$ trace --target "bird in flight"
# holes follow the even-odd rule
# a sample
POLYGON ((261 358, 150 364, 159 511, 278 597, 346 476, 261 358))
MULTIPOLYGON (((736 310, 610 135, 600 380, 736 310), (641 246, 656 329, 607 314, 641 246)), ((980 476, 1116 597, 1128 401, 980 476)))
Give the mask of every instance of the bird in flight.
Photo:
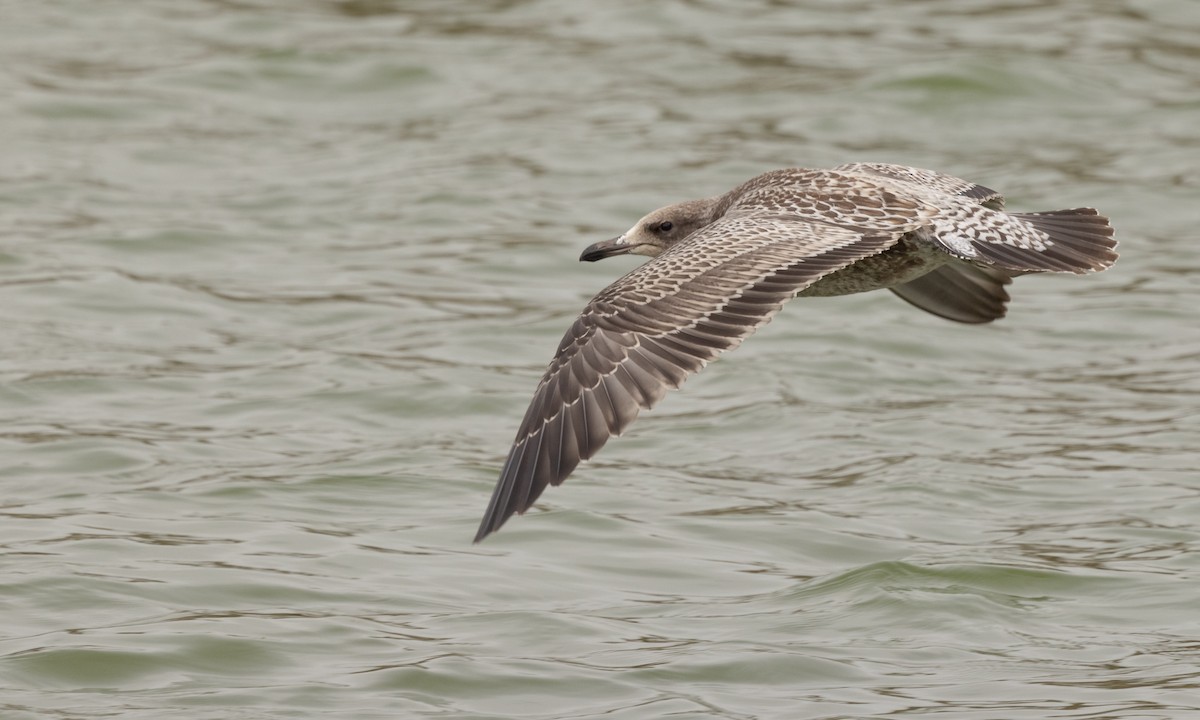
POLYGON ((766 172, 719 196, 669 205, 646 215, 621 236, 586 247, 579 259, 589 262, 627 253, 653 258, 614 282, 590 301, 565 334, 525 413, 474 541, 478 542, 532 505, 548 485, 558 485, 578 466, 631 424, 641 409, 648 409, 723 352, 735 348, 793 297, 841 295, 886 288, 921 310, 962 323, 986 323, 1004 316, 1011 278, 1025 273, 1102 271, 1114 264, 1116 242, 1108 219, 1091 208, 1022 213, 1005 211, 1003 195, 981 185, 932 171, 883 163, 852 163, 829 170, 793 168, 766 172))

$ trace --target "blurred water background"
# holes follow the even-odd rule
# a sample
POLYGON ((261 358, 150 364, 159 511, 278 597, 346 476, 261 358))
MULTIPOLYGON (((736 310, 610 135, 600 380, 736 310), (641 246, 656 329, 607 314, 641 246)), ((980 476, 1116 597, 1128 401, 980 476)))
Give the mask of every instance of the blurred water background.
POLYGON ((1192 0, 943 0, 880 2, 461 0, 144 0, 124 2, 0 2, 0 583, 0 718, 732 718, 1200 718, 1200 197, 1200 5, 1192 0), (710 368, 485 544, 469 543, 528 399, 560 336, 586 299, 637 262, 576 263, 579 251, 664 203, 715 194, 769 168, 893 161, 947 171, 1004 191, 1015 210, 1097 206, 1117 225, 1123 259, 1102 276, 1021 278, 1007 319, 990 327, 959 326, 916 311, 888 294, 796 301, 743 348, 710 368))

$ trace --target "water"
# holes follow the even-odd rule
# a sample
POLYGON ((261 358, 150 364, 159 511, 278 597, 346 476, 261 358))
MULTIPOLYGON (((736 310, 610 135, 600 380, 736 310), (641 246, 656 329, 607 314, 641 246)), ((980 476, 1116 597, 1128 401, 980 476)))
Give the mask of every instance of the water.
POLYGON ((1200 340, 1196 202, 1200 161, 1200 11, 1193 2, 879 3, 440 1, 7 3, 0 26, 0 410, 3 420, 0 718, 867 718, 1200 718, 1200 340), (1124 257, 1102 276, 1021 278, 1007 320, 982 329, 938 321, 885 294, 797 301, 739 351, 712 366, 482 546, 469 543, 532 389, 561 334, 586 299, 637 261, 575 262, 580 249, 668 202, 720 192, 767 168, 895 161, 948 171, 1003 190, 1018 210, 1094 205, 1114 218, 1124 257))

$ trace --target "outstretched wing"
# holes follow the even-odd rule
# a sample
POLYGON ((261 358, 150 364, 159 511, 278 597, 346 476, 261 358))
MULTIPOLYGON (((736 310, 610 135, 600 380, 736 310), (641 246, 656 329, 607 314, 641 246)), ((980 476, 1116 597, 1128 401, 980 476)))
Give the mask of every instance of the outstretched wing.
POLYGON ((838 172, 879 176, 910 183, 945 194, 963 197, 995 210, 1003 209, 1004 198, 1001 193, 970 181, 934 171, 894 164, 882 163, 849 163, 833 168, 838 172))
POLYGON ((512 514, 526 511, 549 484, 559 485, 583 459, 591 458, 612 435, 620 435, 644 408, 649 408, 724 351, 732 349, 772 317, 788 299, 827 274, 893 246, 899 233, 871 233, 766 214, 744 213, 726 217, 706 227, 620 279, 597 295, 568 330, 538 387, 517 434, 477 534, 476 543, 501 526, 512 514))

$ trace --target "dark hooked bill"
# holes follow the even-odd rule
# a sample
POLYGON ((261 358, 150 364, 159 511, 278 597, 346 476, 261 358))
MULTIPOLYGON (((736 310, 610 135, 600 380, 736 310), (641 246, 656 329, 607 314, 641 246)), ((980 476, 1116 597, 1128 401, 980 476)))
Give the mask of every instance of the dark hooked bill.
POLYGON ((609 257, 629 253, 632 249, 632 245, 622 244, 617 244, 622 238, 616 238, 595 243, 584 249, 580 256, 580 261, 593 262, 609 257))

